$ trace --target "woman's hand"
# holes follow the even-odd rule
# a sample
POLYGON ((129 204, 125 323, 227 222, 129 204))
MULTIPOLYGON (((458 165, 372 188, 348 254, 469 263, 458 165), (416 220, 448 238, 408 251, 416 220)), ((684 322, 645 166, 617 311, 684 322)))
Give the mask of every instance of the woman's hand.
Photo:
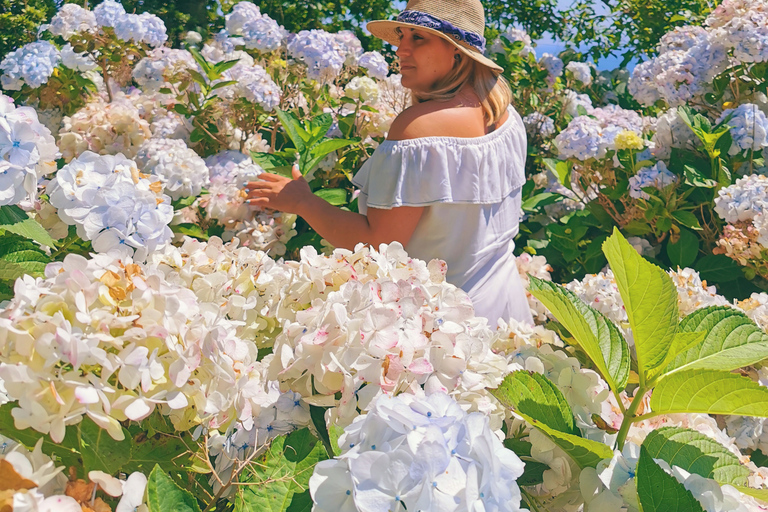
POLYGON ((289 213, 299 214, 300 207, 309 198, 313 196, 308 184, 300 172, 298 165, 293 165, 292 170, 292 179, 266 172, 259 175, 259 180, 246 183, 247 199, 247 204, 289 213))

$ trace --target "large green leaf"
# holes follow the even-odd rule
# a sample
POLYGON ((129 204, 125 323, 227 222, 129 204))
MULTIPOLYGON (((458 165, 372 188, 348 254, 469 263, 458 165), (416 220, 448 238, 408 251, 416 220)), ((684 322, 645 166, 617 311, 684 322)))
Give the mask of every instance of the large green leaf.
POLYGON ((738 458, 722 445, 709 437, 694 430, 676 427, 663 427, 649 433, 643 444, 653 458, 665 460, 670 466, 677 466, 691 473, 695 473, 703 477, 717 480, 720 484, 747 485, 747 476, 751 473, 746 467, 741 465, 738 458))
POLYGON ((677 328, 679 318, 677 289, 665 271, 642 258, 615 227, 614 234, 603 243, 603 249, 612 269, 627 312, 634 339, 640 376, 642 385, 648 372, 662 364, 673 341, 677 328))
POLYGON ((540 430, 569 455, 581 468, 590 467, 596 467, 599 462, 604 459, 610 459, 613 455, 613 451, 605 444, 595 441, 559 431, 551 428, 545 424, 523 413, 517 411, 515 412, 530 424, 540 430))
POLYGON ((650 402, 651 411, 660 414, 693 412, 711 414, 732 414, 748 416, 768 417, 768 389, 746 377, 725 371, 695 370, 675 372, 661 378, 653 391, 650 402))
MULTIPOLYGON (((286 436, 275 438, 265 455, 247 468, 240 477, 240 482, 248 485, 239 485, 239 491, 234 500, 236 512, 284 512, 290 507, 295 495, 297 500, 305 501, 304 493, 308 487, 308 482, 316 463, 327 458, 322 443, 316 442, 310 453, 300 460, 295 462, 295 449, 286 445, 286 436), (294 461, 288 459, 289 453, 294 461)), ((293 509, 304 509, 298 506, 293 509)))
POLYGON ((295 115, 289 112, 277 109, 276 114, 284 129, 296 148, 300 153, 305 151, 306 143, 310 139, 310 134, 306 132, 301 123, 295 115))
POLYGON ((113 439, 106 430, 97 425, 88 418, 84 418, 79 427, 80 450, 82 454, 85 471, 99 470, 109 474, 114 474, 122 470, 130 459, 132 446, 130 435, 127 430, 123 429, 124 440, 120 441, 113 439))
POLYGON ((303 151, 300 165, 303 176, 307 174, 311 171, 330 153, 342 148, 358 143, 360 139, 325 139, 312 147, 308 153, 303 151))
POLYGON ((735 485, 734 487, 739 491, 744 494, 748 495, 764 502, 768 504, 768 489, 763 488, 759 489, 753 488, 747 486, 735 485))
POLYGON ((626 387, 630 366, 630 351, 627 343, 616 326, 601 313, 580 300, 574 293, 559 285, 530 276, 530 291, 538 299, 553 313, 558 320, 574 337, 580 346, 595 364, 612 389, 620 391, 626 387))
POLYGON ((53 248, 55 245, 55 241, 42 226, 35 220, 31 218, 20 207, 13 205, 0 206, 0 229, 8 231, 33 240, 41 244, 53 248))
POLYGON ((173 481, 163 470, 159 465, 156 465, 148 477, 147 492, 147 505, 150 512, 200 512, 200 508, 195 497, 188 491, 176 485, 173 481))
POLYGON ((332 205, 337 206, 343 205, 347 203, 347 190, 338 188, 328 189, 327 188, 318 190, 313 194, 323 199, 332 205))
POLYGON ((696 369, 732 370, 753 364, 768 358, 768 335, 742 312, 726 306, 712 306, 695 311, 680 322, 680 332, 705 332, 706 336, 702 342, 678 355, 667 368, 666 372, 696 369))
POLYGON ((525 414, 541 422, 554 430, 580 436, 580 432, 576 426, 572 411, 560 390, 548 379, 544 375, 523 370, 518 370, 507 375, 499 387, 491 392, 503 405, 525 414))
POLYGON ((687 489, 673 476, 668 474, 656 463, 646 447, 641 445, 641 451, 636 470, 636 483, 638 496, 643 512, 703 512, 701 505, 687 489))

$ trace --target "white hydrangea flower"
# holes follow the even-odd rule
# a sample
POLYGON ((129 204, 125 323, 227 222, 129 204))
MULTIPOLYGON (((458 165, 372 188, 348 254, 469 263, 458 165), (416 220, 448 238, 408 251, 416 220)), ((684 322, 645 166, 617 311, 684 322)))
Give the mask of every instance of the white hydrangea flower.
POLYGON ((374 104, 378 101, 379 93, 378 86, 376 82, 370 78, 366 77, 354 77, 345 87, 344 91, 346 96, 355 99, 360 99, 363 103, 370 104, 374 104))
POLYGON ((655 127, 655 132, 651 139, 653 146, 650 153, 658 159, 666 159, 670 157, 672 148, 682 148, 693 149, 697 143, 698 139, 690 128, 679 116, 677 109, 673 108, 668 110, 658 117, 655 127))
POLYGON ((243 29, 245 24, 250 21, 261 17, 260 9, 254 4, 245 0, 234 5, 231 12, 225 16, 226 24, 226 29, 229 34, 235 36, 239 36, 243 34, 243 29))
POLYGON ((580 115, 578 107, 582 106, 588 114, 593 108, 591 100, 587 94, 579 94, 572 90, 566 89, 563 101, 563 108, 567 114, 574 118, 580 115))
POLYGON ((263 67, 257 64, 247 64, 242 61, 223 73, 223 80, 237 80, 236 84, 221 88, 216 91, 220 96, 230 98, 243 97, 249 101, 258 104, 267 111, 272 111, 279 105, 282 93, 281 89, 263 67))
POLYGON ((389 75, 389 66, 383 55, 376 51, 364 52, 357 61, 358 66, 366 69, 369 76, 373 78, 383 80, 389 75))
POLYGON ((733 56, 741 62, 763 62, 768 61, 768 13, 752 11, 743 15, 735 17, 729 21, 716 32, 722 39, 728 47, 733 48, 733 56))
POLYGON ((187 144, 190 144, 190 137, 193 126, 191 121, 184 116, 173 111, 166 111, 153 116, 150 128, 151 133, 153 138, 177 139, 182 140, 187 144))
POLYGON ((735 183, 718 191, 718 196, 715 200, 715 210, 721 218, 730 224, 754 220, 756 216, 768 211, 768 177, 761 175, 753 174, 737 179, 735 183))
POLYGON ((56 160, 60 155, 54 139, 49 129, 38 121, 36 109, 29 107, 16 107, 10 97, 0 94, 0 205, 8 205, 17 204, 23 201, 33 204, 37 195, 38 179, 56 170, 56 160))
POLYGON ((661 39, 659 43, 659 53, 665 53, 674 50, 687 50, 699 44, 705 43, 708 37, 707 30, 700 26, 683 26, 681 27, 676 27, 671 31, 665 34, 661 39))
POLYGON ((695 473, 691 473, 677 466, 670 467, 666 461, 659 459, 653 460, 679 482, 696 498, 706 512, 753 512, 762 508, 755 499, 741 493, 734 487, 728 484, 720 485, 717 481, 703 477, 695 473))
MULTIPOLYGON (((364 410, 377 395, 402 392, 416 385, 448 392, 483 391, 500 383, 504 366, 503 360, 490 351, 492 334, 485 319, 476 317, 467 294, 444 282, 443 263, 436 260, 428 264, 410 259, 398 243, 388 246, 382 245, 380 259, 406 267, 398 272, 394 269, 372 281, 349 280, 307 309, 296 313, 296 322, 287 322, 275 342, 274 351, 276 355, 270 368, 270 377, 280 381, 282 389, 291 389, 313 402, 335 405, 330 414, 333 420, 345 425, 355 416, 357 407, 364 410), (340 401, 332 398, 337 391, 341 393, 340 401)), ((310 262, 319 258, 310 246, 301 251, 302 262, 310 262)), ((343 260, 355 255, 338 249, 333 255, 343 260)))
POLYGON ((283 44, 287 36, 287 31, 268 15, 264 14, 257 18, 249 19, 242 27, 242 34, 245 47, 249 49, 255 49, 261 52, 270 52, 279 49, 283 44))
POLYGON ((167 38, 166 28, 163 21, 155 15, 146 12, 141 14, 125 14, 116 19, 114 26, 115 35, 120 39, 124 41, 133 41, 137 43, 144 43, 152 47, 158 47, 164 44, 167 38))
POLYGON ((649 200, 650 196, 641 189, 651 187, 662 190, 678 182, 677 176, 667 169, 666 165, 662 160, 650 167, 646 167, 642 168, 633 176, 629 178, 629 193, 630 197, 649 200))
POLYGON ((47 29, 53 35, 60 36, 66 40, 79 33, 86 32, 95 32, 97 29, 97 21, 93 12, 78 5, 73 3, 68 3, 63 5, 57 13, 53 16, 47 29))
POLYGON ((361 42, 353 32, 349 30, 342 30, 332 34, 336 44, 338 51, 344 56, 346 65, 353 66, 357 64, 359 57, 363 54, 363 50, 361 42))
POLYGON ((61 219, 69 225, 75 225, 79 236, 85 240, 91 240, 96 252, 115 252, 125 255, 132 255, 137 250, 137 259, 141 259, 170 240, 172 234, 168 225, 174 216, 170 198, 162 194, 162 184, 158 178, 140 174, 134 162, 120 154, 101 156, 88 151, 61 168, 47 187, 51 204, 58 208, 61 219))
POLYGON ((63 158, 68 162, 87 150, 102 154, 116 154, 121 153, 130 158, 134 157, 142 144, 151 137, 149 123, 141 117, 139 109, 129 101, 117 101, 107 103, 99 97, 85 106, 71 116, 64 117, 59 143, 63 158))
POLYGON ((552 268, 548 263, 545 257, 539 255, 533 256, 525 252, 516 257, 516 265, 521 279, 526 290, 526 294, 531 311, 535 321, 544 322, 548 319, 548 311, 546 307, 528 291, 530 279, 529 275, 549 281, 551 281, 551 274, 552 268))
POLYGON ((562 60, 558 57, 545 52, 539 60, 539 64, 547 70, 550 78, 550 82, 554 82, 554 80, 562 75, 564 68, 564 64, 562 60))
POLYGON ((549 117, 538 112, 533 112, 527 115, 522 119, 529 136, 539 135, 543 138, 546 139, 554 135, 555 131, 554 121, 549 117))
POLYGON ((505 448, 489 427, 488 419, 480 413, 467 413, 448 396, 442 393, 433 393, 423 398, 407 394, 380 397, 368 413, 355 419, 338 441, 343 455, 317 464, 309 484, 315 511, 352 512, 358 510, 382 511, 406 508, 410 510, 473 511, 477 510, 520 511, 520 491, 516 481, 523 473, 524 465, 514 452, 505 448))
POLYGON ((347 57, 334 35, 322 30, 312 29, 314 30, 303 30, 289 38, 288 45, 288 52, 290 56, 304 63, 307 67, 307 73, 309 78, 323 82, 329 82, 337 77, 345 63, 347 57))
POLYGON ((746 150, 761 151, 768 146, 768 119, 761 109, 757 105, 750 103, 744 103, 733 109, 724 110, 719 117, 717 121, 718 125, 730 116, 730 118, 726 123, 731 127, 730 131, 732 138, 732 143, 728 154, 734 155, 746 150))
MULTIPOLYGON (((65 67, 84 72, 96 69, 98 65, 93 58, 89 55, 75 52, 72 47, 68 42, 61 50, 61 62, 65 67)), ((75 4, 66 4, 70 6, 75 4)))
POLYGON ((97 24, 102 27, 114 27, 117 22, 126 12, 121 3, 113 0, 105 0, 97 5, 93 10, 97 24))
POLYGON ((662 98, 656 83, 657 67, 657 63, 655 59, 650 60, 640 63, 633 68, 632 74, 628 85, 628 89, 633 98, 642 105, 646 106, 650 106, 662 98))
POLYGON ((237 151, 226 150, 209 157, 205 160, 210 172, 210 187, 205 208, 208 215, 226 225, 234 221, 243 221, 251 217, 256 209, 245 204, 245 195, 243 189, 244 182, 255 180, 264 171, 250 157, 237 151))
POLYGON ((54 45, 47 41, 40 40, 25 45, 18 49, 8 53, 0 63, 0 70, 2 74, 0 78, 0 85, 7 90, 20 90, 25 84, 32 88, 40 87, 46 83, 61 60, 60 52, 54 45))
POLYGON ((529 54, 534 52, 532 40, 525 30, 512 27, 510 27, 503 31, 499 36, 490 46, 488 52, 489 54, 504 53, 504 49, 503 44, 510 44, 519 41, 523 42, 523 48, 519 53, 522 57, 527 58, 529 54), (503 36, 507 41, 501 41, 503 36))
POLYGON ((592 79, 591 68, 588 63, 577 62, 573 61, 568 64, 565 69, 572 74, 575 80, 579 82, 584 86, 588 86, 592 83, 592 79))
POLYGON ((164 187, 164 192, 174 200, 184 197, 191 197, 199 195, 204 187, 208 187, 209 179, 209 171, 202 158, 181 140, 152 138, 140 147, 135 160, 141 171, 159 177, 164 187))
POLYGON ((589 115, 581 115, 573 119, 566 128, 558 134, 554 141, 561 158, 575 158, 583 161, 603 158, 609 150, 615 150, 615 139, 618 134, 624 131, 634 131, 639 137, 643 130, 643 120, 636 112, 623 109, 615 104, 600 108, 593 108, 589 110, 589 115))
POLYGON ((168 83, 175 82, 174 77, 189 70, 197 70, 197 64, 189 51, 180 49, 173 49, 165 47, 159 47, 148 52, 146 57, 142 58, 133 69, 132 76, 142 89, 150 93, 158 91, 168 83))
MULTIPOLYGON (((297 219, 297 215, 280 212, 257 211, 249 220, 247 215, 243 213, 246 217, 242 222, 227 230, 223 235, 226 240, 237 238, 244 247, 248 247, 254 250, 263 251, 275 257, 284 256, 287 249, 287 244, 297 233, 295 226, 297 219)), ((222 215, 233 212, 226 210, 222 215)), ((249 207, 249 211, 255 211, 249 207)), ((233 217, 238 215, 234 212, 233 217)), ((229 192, 234 195, 234 191, 229 192)))

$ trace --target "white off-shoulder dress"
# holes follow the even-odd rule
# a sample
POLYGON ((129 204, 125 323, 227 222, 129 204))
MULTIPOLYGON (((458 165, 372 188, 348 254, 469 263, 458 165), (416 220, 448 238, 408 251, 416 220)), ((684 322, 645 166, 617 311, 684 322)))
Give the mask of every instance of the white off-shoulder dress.
POLYGON ((533 323, 524 288, 517 271, 514 253, 514 238, 519 230, 522 187, 525 181, 526 132, 519 114, 510 106, 508 119, 493 132, 477 138, 429 137, 396 141, 385 140, 359 170, 351 182, 360 189, 359 212, 366 216, 368 208, 390 209, 401 206, 426 207, 406 249, 410 256, 428 261, 436 257, 447 262, 447 280, 467 292, 472 299, 477 315, 487 317, 494 327, 498 319, 513 319, 533 323))

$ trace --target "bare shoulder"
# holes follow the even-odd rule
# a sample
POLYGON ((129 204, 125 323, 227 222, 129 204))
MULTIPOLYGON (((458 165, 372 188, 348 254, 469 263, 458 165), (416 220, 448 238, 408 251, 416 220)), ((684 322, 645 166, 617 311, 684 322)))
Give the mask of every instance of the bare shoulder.
POLYGON ((485 135, 485 129, 481 108, 467 108, 445 107, 433 102, 426 102, 414 105, 404 111, 393 121, 387 139, 392 140, 404 140, 434 136, 461 137, 475 137, 485 135))

